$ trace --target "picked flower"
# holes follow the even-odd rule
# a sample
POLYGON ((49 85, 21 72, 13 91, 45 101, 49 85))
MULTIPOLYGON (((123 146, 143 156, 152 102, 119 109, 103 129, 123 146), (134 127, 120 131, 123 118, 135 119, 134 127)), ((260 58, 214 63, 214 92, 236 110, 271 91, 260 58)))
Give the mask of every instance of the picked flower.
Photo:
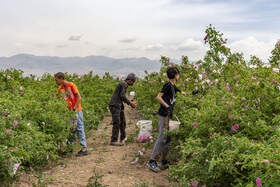
POLYGON ((143 156, 143 152, 142 151, 138 151, 139 155, 142 156, 143 156))
POLYGON ((130 163, 133 164, 137 164, 138 162, 138 158, 136 157, 134 161, 130 163))

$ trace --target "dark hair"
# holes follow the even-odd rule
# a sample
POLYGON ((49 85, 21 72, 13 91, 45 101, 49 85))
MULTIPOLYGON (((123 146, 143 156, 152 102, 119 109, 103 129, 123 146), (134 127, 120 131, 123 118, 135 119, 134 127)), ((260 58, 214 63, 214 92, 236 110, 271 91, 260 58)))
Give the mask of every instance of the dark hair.
POLYGON ((59 72, 55 74, 55 78, 62 79, 63 79, 64 81, 65 77, 64 73, 60 72, 59 72))
POLYGON ((180 74, 180 72, 178 68, 176 67, 169 67, 167 70, 167 75, 169 79, 171 79, 175 78, 175 75, 180 74))

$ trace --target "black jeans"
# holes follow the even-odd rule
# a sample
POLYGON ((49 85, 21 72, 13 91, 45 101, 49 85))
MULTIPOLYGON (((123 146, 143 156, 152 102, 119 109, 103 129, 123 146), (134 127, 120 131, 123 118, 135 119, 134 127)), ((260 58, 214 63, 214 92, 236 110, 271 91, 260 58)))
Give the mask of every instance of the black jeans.
POLYGON ((124 112, 122 109, 115 106, 109 106, 110 111, 112 115, 113 125, 112 131, 111 142, 117 142, 118 140, 119 134, 119 130, 121 135, 120 138, 121 141, 125 139, 126 135, 125 130, 126 126, 126 122, 124 112))

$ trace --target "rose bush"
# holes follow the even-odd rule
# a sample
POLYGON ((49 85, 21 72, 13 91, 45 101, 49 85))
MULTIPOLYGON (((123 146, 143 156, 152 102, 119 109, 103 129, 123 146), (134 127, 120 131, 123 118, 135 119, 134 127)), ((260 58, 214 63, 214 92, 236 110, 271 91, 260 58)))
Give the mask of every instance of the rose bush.
MULTIPOLYGON (((31 167, 35 168, 48 164, 50 160, 54 160, 58 158, 60 154, 68 148, 67 139, 72 135, 70 132, 70 126, 67 119, 72 119, 75 115, 74 111, 68 112, 67 103, 60 97, 54 98, 54 95, 57 91, 58 87, 54 81, 53 75, 49 74, 45 74, 39 79, 34 76, 24 76, 21 70, 10 69, 8 70, 0 71, 0 78, 1 82, 0 89, 1 94, 0 103, 0 116, 1 114, 0 127, 0 183, 9 183, 19 178, 25 167, 31 167)), ((91 73, 80 76, 67 74, 65 79, 76 84, 83 99, 82 104, 84 115, 85 132, 93 128, 98 128, 98 124, 108 110, 108 103, 117 81, 108 74, 102 78, 95 76, 91 73)))
MULTIPOLYGON (((176 85, 183 91, 188 93, 187 97, 178 95, 174 113, 181 121, 180 130, 167 132, 172 138, 173 149, 179 150, 179 157, 176 165, 171 166, 169 179, 184 185, 196 186, 201 185, 213 186, 217 185, 228 186, 256 186, 256 178, 260 179, 263 186, 279 185, 280 172, 280 107, 279 100, 280 96, 279 57, 280 46, 276 44, 267 67, 261 60, 253 55, 249 61, 245 61, 242 53, 233 53, 226 45, 227 39, 223 39, 223 34, 210 25, 206 30, 205 42, 209 47, 204 59, 191 64, 186 56, 182 56, 182 61, 180 65, 172 63, 169 58, 161 57, 162 68, 159 73, 147 74, 144 80, 136 83, 138 106, 147 119, 152 119, 155 126, 155 137, 157 133, 157 124, 156 115, 159 105, 155 98, 168 79, 165 73, 168 66, 176 66, 180 71, 180 78, 176 85), (199 93, 193 95, 194 91, 199 93)), ((174 155, 178 156, 178 151, 170 152, 170 157, 174 155)))

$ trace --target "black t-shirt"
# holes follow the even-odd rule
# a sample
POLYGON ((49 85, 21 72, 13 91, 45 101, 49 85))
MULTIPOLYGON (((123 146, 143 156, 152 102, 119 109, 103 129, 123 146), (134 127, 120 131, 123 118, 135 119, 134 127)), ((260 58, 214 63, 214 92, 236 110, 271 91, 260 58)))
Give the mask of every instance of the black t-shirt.
MULTIPOLYGON (((161 93, 163 93, 162 99, 169 105, 170 111, 170 118, 172 118, 173 114, 174 107, 176 99, 176 92, 181 92, 177 87, 170 82, 167 82, 163 87, 161 91, 161 93)), ((166 107, 161 104, 160 105, 160 109, 159 107, 158 114, 161 116, 166 116, 168 115, 168 111, 167 111, 166 107)))

